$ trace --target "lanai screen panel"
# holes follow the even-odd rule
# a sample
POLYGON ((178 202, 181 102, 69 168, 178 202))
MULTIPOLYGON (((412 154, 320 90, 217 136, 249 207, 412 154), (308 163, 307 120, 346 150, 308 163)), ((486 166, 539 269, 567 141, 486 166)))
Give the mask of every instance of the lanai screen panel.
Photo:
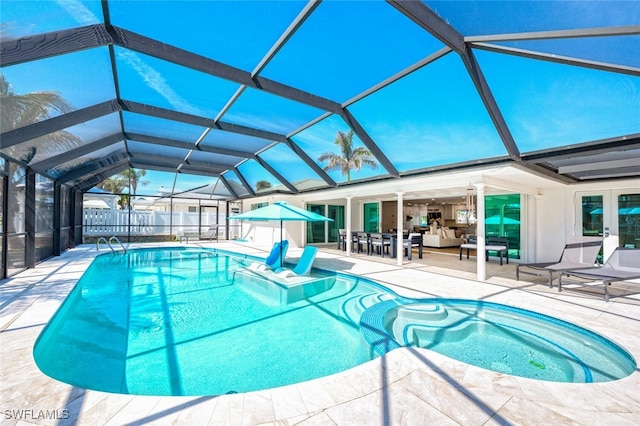
POLYGON ((209 147, 213 148, 217 147, 251 152, 254 153, 261 150, 274 143, 274 141, 262 138, 226 131, 212 129, 201 142, 202 147, 209 147))
POLYGON ((248 160, 238 166, 238 170, 250 186, 253 191, 257 193, 274 191, 275 189, 286 192, 292 192, 287 188, 274 176, 255 160, 248 160))
POLYGON ((431 8, 456 29, 466 36, 501 34, 593 28, 615 26, 637 25, 640 20, 640 2, 622 0, 604 1, 482 1, 456 1, 422 0, 431 8))
POLYGON ((231 123, 285 135, 321 115, 324 111, 289 99, 254 89, 247 88, 224 116, 223 120, 231 123))
MULTIPOLYGON (((108 49, 104 47, 85 50, 73 53, 16 64, 2 68, 2 73, 7 83, 11 85, 11 89, 14 94, 20 96, 31 95, 35 99, 49 98, 54 95, 63 100, 67 107, 61 113, 73 111, 111 100, 116 98, 112 75, 108 49)), ((34 115, 23 111, 17 112, 12 109, 8 99, 4 99, 2 104, 3 126, 2 132, 18 128, 60 115, 60 111, 49 108, 45 114, 34 115), (5 120, 7 114, 12 114, 12 120, 5 120)), ((4 14, 5 2, 2 3, 2 11, 4 14)))
POLYGON ((2 154, 62 182, 65 170, 82 191, 102 176, 129 165, 177 171, 179 175, 216 173, 228 168, 228 183, 244 197, 271 191, 297 192, 338 184, 449 168, 459 163, 504 161, 509 145, 509 159, 519 161, 519 154, 537 153, 533 167, 553 165, 559 148, 571 145, 588 163, 598 139, 619 139, 615 154, 632 153, 632 141, 640 132, 636 95, 640 90, 640 58, 635 48, 640 42, 640 2, 626 1, 464 1, 389 2, 375 1, 256 1, 6 1, 2 3, 1 26, 2 51, 1 72, 5 79, 2 107, 2 154), (353 147, 371 149, 376 167, 327 170, 329 181, 286 146, 289 137, 322 169, 328 163, 319 159, 324 154, 341 154, 334 142, 339 131, 348 134, 353 130, 353 147), (8 95, 44 92, 57 92, 67 103, 60 113, 54 107, 40 114, 12 115, 8 95), (96 176, 79 174, 87 164, 104 166, 96 176), (107 152, 111 156, 98 163, 94 154, 107 152), (403 14, 418 10, 417 23, 403 14), (203 68, 199 72, 182 64, 203 68))
POLYGON ((27 164, 35 164, 39 162, 65 153, 100 139, 120 132, 120 123, 117 112, 63 129, 48 134, 25 142, 2 149, 1 152, 14 158, 22 161, 27 164))
POLYGON ((401 172, 476 160, 481 152, 483 157, 505 156, 507 152, 459 56, 451 53, 355 103, 350 108, 370 135, 401 172))
POLYGON ((176 177, 176 173, 172 172, 167 172, 145 169, 134 169, 139 177, 139 181, 136 190, 136 195, 145 197, 162 195, 165 196, 172 194, 176 177))
POLYGON ((219 167, 231 168, 243 160, 244 159, 240 157, 227 155, 207 152, 195 150, 190 154, 188 161, 196 161, 202 163, 209 163, 215 166, 215 171, 213 168, 211 172, 220 172, 219 167))
POLYGON ((299 190, 324 187, 329 186, 320 177, 289 148, 285 144, 281 143, 261 153, 260 157, 273 167, 279 173, 288 181, 299 190))
POLYGON ((517 41, 509 42, 491 42, 492 45, 524 50, 526 52, 540 52, 546 56, 550 55, 574 58, 580 60, 630 67, 640 68, 640 54, 634 54, 629 50, 629 46, 640 46, 640 35, 631 35, 627 36, 585 37, 576 39, 572 38, 566 39, 517 41))
MULTIPOLYGON (((351 129, 339 116, 332 115, 304 130, 292 137, 292 140, 298 144, 321 168, 325 168, 329 165, 329 161, 320 161, 320 157, 325 154, 345 157, 340 145, 335 144, 339 131, 347 135, 351 129)), ((325 169, 329 176, 336 182, 346 182, 388 174, 374 157, 374 167, 364 166, 360 170, 352 169, 347 173, 340 169, 332 170, 325 169)), ((362 148, 366 148, 355 133, 352 137, 352 149, 362 148)))
POLYGON ((241 197, 249 195, 249 191, 238 176, 234 170, 229 170, 224 173, 223 176, 227 183, 231 188, 232 191, 235 192, 236 196, 241 197))
POLYGON ((237 85, 201 72, 134 51, 117 47, 114 48, 122 98, 153 106, 159 107, 197 116, 211 118, 215 117, 236 89, 237 85))
POLYGON ((494 95, 517 144, 523 152, 532 151, 600 139, 609 137, 640 132, 638 96, 640 92, 640 77, 512 56, 489 52, 479 52, 477 56, 494 95))
POLYGON ((89 2, 71 1, 64 2, 46 1, 2 1, 2 17, 3 27, 1 33, 1 38, 16 38, 49 32, 96 24, 103 22, 103 16, 100 2, 96 1, 89 2))
POLYGON ((194 143, 204 131, 205 127, 195 125, 146 115, 127 112, 122 113, 124 125, 128 132, 174 140, 183 142, 194 143))
POLYGON ((173 188, 173 193, 175 196, 191 198, 202 198, 204 199, 209 198, 210 194, 206 194, 206 192, 201 192, 203 188, 208 188, 212 189, 219 178, 180 173, 177 173, 175 179, 175 184, 173 188), (194 193, 195 191, 201 195, 196 197, 194 193))
POLYGON ((133 161, 137 160, 136 156, 150 158, 152 163, 155 162, 152 158, 162 158, 171 166, 176 168, 184 159, 190 150, 185 149, 165 146, 160 147, 154 144, 129 141, 127 145, 133 157, 133 161))
POLYGON ((110 1, 109 5, 112 23, 116 25, 174 46, 221 62, 248 71, 253 69, 303 8, 306 2, 300 1, 158 1, 154 2, 138 1, 110 1))
POLYGON ((88 163, 91 163, 101 158, 108 158, 119 153, 125 153, 126 151, 124 142, 120 142, 109 146, 78 157, 60 164, 57 166, 47 170, 48 174, 55 178, 58 178, 69 172, 81 167, 88 163))
POLYGON ((442 47, 441 43, 385 2, 357 1, 324 1, 317 8, 265 69, 262 75, 338 102, 344 102, 420 60, 442 47))

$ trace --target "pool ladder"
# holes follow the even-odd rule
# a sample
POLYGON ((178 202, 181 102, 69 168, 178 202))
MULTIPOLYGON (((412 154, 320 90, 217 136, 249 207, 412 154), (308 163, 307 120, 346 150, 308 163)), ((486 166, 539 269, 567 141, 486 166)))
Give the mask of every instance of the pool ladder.
POLYGON ((127 251, 126 249, 120 240, 115 236, 111 236, 108 241, 105 237, 101 237, 97 240, 96 245, 96 250, 99 251, 100 249, 100 242, 103 241, 108 244, 109 247, 113 253, 115 253, 115 249, 113 248, 112 241, 114 241, 118 243, 121 247, 125 254, 127 251))

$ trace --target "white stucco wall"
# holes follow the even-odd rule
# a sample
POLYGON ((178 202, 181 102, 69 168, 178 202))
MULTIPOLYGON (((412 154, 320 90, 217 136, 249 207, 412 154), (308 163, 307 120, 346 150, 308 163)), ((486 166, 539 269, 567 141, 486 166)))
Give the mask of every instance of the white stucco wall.
MULTIPOLYGON (((513 188, 522 187, 528 193, 522 195, 522 249, 520 262, 534 262, 553 261, 559 258, 566 242, 573 237, 581 234, 576 205, 578 197, 582 195, 602 195, 605 209, 610 213, 604 217, 604 226, 609 228, 610 236, 605 239, 605 257, 618 246, 617 197, 621 194, 640 194, 640 177, 635 179, 566 185, 559 185, 557 181, 548 187, 529 187, 523 182, 518 183, 513 188)), ((314 204, 322 204, 324 197, 333 205, 347 205, 346 190, 330 190, 323 192, 304 194, 297 197, 275 195, 244 201, 243 211, 248 211, 252 203, 263 202, 286 201, 298 207, 305 208, 305 198, 312 199, 314 204)), ((244 222, 242 236, 246 234, 256 242, 267 245, 279 240, 279 224, 262 222, 244 222)), ((381 192, 372 195, 355 196, 355 192, 349 191, 354 193, 351 203, 351 230, 362 230, 363 204, 369 202, 377 202, 381 192)), ((284 224, 285 236, 293 247, 301 247, 305 245, 306 229, 304 222, 292 222, 284 224)), ((416 188, 416 183, 407 183, 407 188, 416 188)), ((393 194, 385 194, 383 199, 393 199, 393 194)), ((375 189, 375 184, 367 189, 372 194, 375 189)))
POLYGON ((619 245, 618 230, 617 199, 620 194, 640 194, 640 179, 631 179, 605 183, 591 183, 576 185, 570 185, 560 188, 544 188, 540 196, 526 196, 526 206, 523 210, 523 221, 526 225, 522 228, 523 248, 523 261, 528 262, 534 261, 539 262, 558 260, 565 243, 573 237, 581 235, 580 216, 580 197, 584 195, 602 195, 605 212, 610 213, 604 216, 604 227, 609 229, 609 235, 604 241, 604 250, 605 258, 619 245))

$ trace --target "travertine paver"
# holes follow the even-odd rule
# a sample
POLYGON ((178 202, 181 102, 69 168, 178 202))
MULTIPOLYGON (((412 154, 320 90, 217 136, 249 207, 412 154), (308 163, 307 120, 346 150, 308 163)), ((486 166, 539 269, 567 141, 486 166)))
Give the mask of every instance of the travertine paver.
MULTIPOLYGON (((615 382, 591 384, 569 384, 544 382, 500 374, 464 364, 424 349, 400 349, 345 372, 311 381, 257 392, 209 397, 160 397, 111 394, 77 388, 54 380, 41 373, 33 360, 32 349, 37 336, 96 254, 95 246, 83 245, 4 282, 0 285, 0 425, 59 424, 98 425, 148 424, 169 425, 227 425, 280 424, 284 425, 371 424, 517 424, 640 424, 640 371, 615 382)), ((640 359, 640 299, 634 286, 616 286, 613 293, 622 296, 605 303, 598 291, 558 291, 547 288, 545 279, 514 282, 513 265, 488 264, 488 282, 473 281, 473 261, 459 261, 457 257, 427 253, 424 258, 398 267, 395 260, 359 255, 348 257, 336 250, 325 249, 318 252, 317 266, 362 275, 380 282, 402 295, 413 297, 455 297, 483 299, 525 308, 561 318, 596 331, 624 346, 636 359, 640 359)), ((252 247, 245 244, 219 243, 211 246, 262 256, 269 248, 252 247)), ((294 260, 302 250, 290 249, 289 257, 294 260)))

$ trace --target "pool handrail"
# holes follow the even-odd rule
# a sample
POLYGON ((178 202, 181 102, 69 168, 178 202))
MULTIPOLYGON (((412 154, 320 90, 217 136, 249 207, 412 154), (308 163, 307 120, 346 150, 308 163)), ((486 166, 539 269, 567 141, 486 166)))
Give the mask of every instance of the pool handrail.
POLYGON ((119 243, 125 254, 127 251, 126 249, 120 240, 115 236, 111 236, 108 241, 105 237, 100 237, 96 242, 96 250, 99 251, 100 243, 102 241, 104 241, 108 246, 111 249, 112 253, 115 253, 115 250, 112 245, 112 241, 114 240, 118 243, 119 243))

